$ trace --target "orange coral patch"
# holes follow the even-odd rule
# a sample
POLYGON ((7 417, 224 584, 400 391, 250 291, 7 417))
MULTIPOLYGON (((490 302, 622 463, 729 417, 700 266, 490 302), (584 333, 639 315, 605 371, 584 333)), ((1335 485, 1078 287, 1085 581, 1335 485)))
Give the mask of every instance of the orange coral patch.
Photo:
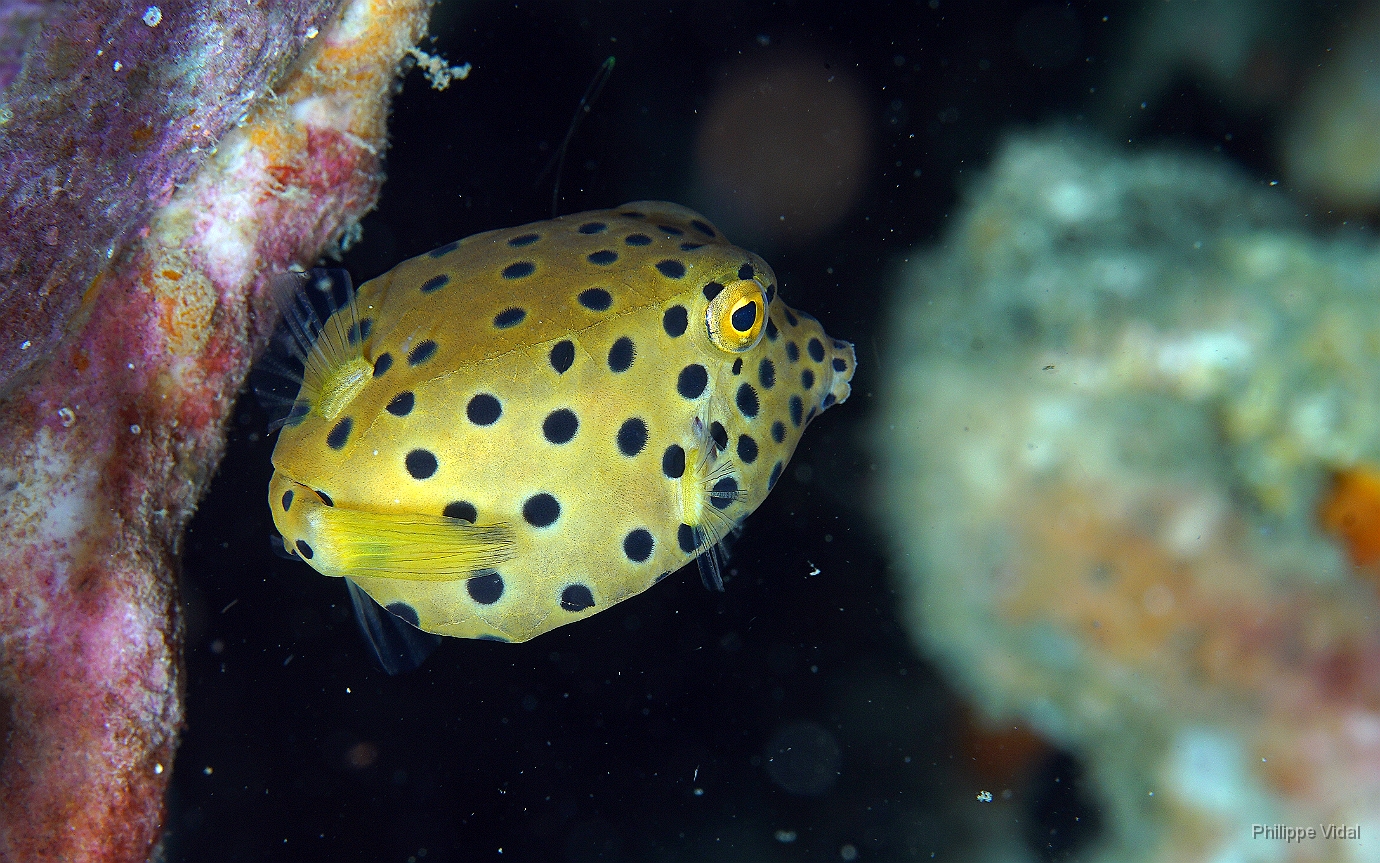
POLYGON ((970 709, 963 709, 958 730, 958 744, 965 757, 965 762, 978 778, 1004 788, 1017 784, 1053 749, 1045 740, 1023 724, 1004 722, 996 726, 986 723, 970 709))
POLYGON ((1371 467, 1357 466, 1335 473, 1331 486, 1325 494, 1319 509, 1319 519, 1324 529, 1344 541, 1352 563, 1360 567, 1368 567, 1380 562, 1380 473, 1371 467))

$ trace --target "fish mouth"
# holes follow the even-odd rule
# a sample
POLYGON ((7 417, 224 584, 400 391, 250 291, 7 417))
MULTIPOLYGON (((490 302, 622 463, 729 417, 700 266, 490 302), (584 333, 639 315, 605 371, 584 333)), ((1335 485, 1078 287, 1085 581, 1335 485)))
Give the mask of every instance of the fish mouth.
POLYGON ((855 347, 852 343, 835 339, 833 343, 834 348, 830 355, 828 365, 830 376, 827 394, 822 405, 822 409, 827 409, 832 406, 846 401, 851 393, 851 381, 857 365, 855 347), (843 368, 839 368, 839 361, 842 361, 843 368))

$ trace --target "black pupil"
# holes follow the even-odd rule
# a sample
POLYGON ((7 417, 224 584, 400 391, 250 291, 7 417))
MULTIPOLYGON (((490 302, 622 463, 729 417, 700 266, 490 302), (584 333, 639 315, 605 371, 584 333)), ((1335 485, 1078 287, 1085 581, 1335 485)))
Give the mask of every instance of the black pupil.
POLYGON ((731 318, 732 326, 739 332, 745 332, 749 331, 756 321, 757 313, 757 306, 755 302, 750 302, 745 305, 735 310, 732 314, 731 318))

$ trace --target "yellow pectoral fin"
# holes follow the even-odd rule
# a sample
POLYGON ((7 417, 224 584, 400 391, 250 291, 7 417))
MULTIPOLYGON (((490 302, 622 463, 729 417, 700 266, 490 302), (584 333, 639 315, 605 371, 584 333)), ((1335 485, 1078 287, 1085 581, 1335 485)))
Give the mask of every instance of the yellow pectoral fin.
POLYGON ((461 579, 511 560, 516 553, 512 529, 505 524, 474 526, 458 519, 420 514, 391 514, 316 505, 302 517, 303 538, 312 548, 311 565, 325 575, 355 575, 418 581, 448 581, 461 579))

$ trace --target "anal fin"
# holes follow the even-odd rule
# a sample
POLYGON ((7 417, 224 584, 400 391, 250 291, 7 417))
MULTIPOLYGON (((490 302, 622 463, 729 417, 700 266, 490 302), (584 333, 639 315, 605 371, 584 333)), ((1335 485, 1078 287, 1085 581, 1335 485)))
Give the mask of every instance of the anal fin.
POLYGON ((442 636, 424 632, 381 606, 351 579, 346 577, 345 581, 356 620, 375 661, 381 669, 391 676, 407 672, 419 667, 441 643, 442 636))
POLYGON ((718 592, 724 592, 721 567, 718 555, 718 545, 713 545, 697 556, 696 560, 703 585, 708 590, 718 592))

